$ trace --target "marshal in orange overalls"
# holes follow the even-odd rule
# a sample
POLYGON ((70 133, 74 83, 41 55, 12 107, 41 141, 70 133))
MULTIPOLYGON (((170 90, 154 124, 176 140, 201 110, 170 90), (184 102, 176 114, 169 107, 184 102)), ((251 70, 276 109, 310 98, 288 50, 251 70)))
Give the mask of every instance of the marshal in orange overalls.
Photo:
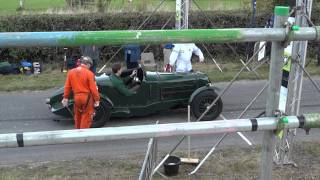
POLYGON ((80 66, 69 71, 67 75, 64 92, 64 98, 68 99, 72 90, 74 97, 74 112, 75 128, 80 129, 87 128, 91 127, 94 111, 94 102, 100 101, 100 98, 95 80, 95 76, 85 65, 81 64, 80 66))

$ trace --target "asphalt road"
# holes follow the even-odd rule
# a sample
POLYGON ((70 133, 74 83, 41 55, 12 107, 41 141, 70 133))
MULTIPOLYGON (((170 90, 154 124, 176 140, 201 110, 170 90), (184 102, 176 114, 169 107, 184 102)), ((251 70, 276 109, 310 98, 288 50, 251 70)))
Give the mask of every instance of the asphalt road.
MULTIPOLYGON (((94 143, 58 145, 18 148, 8 148, 0 149, 0 165, 22 164, 28 162, 58 161, 63 160, 70 160, 85 157, 124 157, 128 154, 144 153, 147 145, 148 139, 138 139, 140 140, 120 141, 114 141, 94 143)), ((43 131, 73 129, 72 121, 63 121, 57 122, 52 119, 62 119, 51 113, 45 103, 45 98, 49 97, 54 90, 31 92, 9 92, 11 93, 0 92, 0 133, 12 133, 36 131, 43 131)), ((265 85, 266 81, 239 81, 234 84, 226 94, 222 97, 224 104, 223 114, 227 119, 237 118, 250 101, 261 89, 265 85)), ((112 119, 106 126, 125 126, 147 124, 154 124, 158 119, 160 123, 179 122, 184 122, 188 119, 186 110, 173 110, 150 116, 141 118, 112 119)), ((304 113, 316 112, 320 113, 320 97, 319 93, 307 79, 303 87, 301 112, 304 113)), ((192 149, 209 150, 217 140, 220 135, 211 135, 209 136, 200 136, 192 137, 192 149)), ((264 92, 244 117, 253 117, 265 110, 266 93, 264 92)), ((159 150, 166 152, 170 150, 178 142, 179 137, 172 137, 168 138, 161 138, 159 141, 159 150)), ((248 146, 237 134, 230 134, 220 146, 233 145, 248 146)), ((310 135, 306 137, 305 132, 299 129, 297 139, 300 141, 312 141, 317 140, 320 134, 320 130, 312 130, 310 135)), ((262 132, 244 133, 253 144, 261 144, 262 140, 262 132)), ((220 83, 216 85, 222 89, 228 84, 226 83, 220 83)), ((180 146, 179 150, 186 149, 186 142, 180 146)), ((320 78, 316 78, 316 82, 320 83, 320 78)))

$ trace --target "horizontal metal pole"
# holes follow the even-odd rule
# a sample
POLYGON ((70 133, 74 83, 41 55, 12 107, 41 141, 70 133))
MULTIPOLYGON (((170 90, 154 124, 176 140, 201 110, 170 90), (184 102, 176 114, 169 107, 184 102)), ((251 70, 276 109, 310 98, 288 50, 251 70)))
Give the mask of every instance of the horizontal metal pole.
MULTIPOLYGON (((162 137, 189 135, 201 135, 205 134, 228 133, 244 131, 252 131, 275 130, 278 126, 278 119, 273 117, 271 118, 243 119, 232 120, 212 121, 201 122, 181 123, 167 124, 145 125, 121 127, 115 127, 92 129, 68 130, 55 131, 35 132, 0 134, 0 147, 18 147, 57 144, 80 143, 89 142, 106 141, 110 140, 131 139, 162 137)), ((289 128, 320 128, 320 114, 309 114, 300 117, 292 116, 287 117, 287 123, 282 127, 289 128)))
MULTIPOLYGON (((233 29, 203 29, 181 30, 146 30, 126 31, 122 30, 118 31, 81 31, 47 32, 12 32, 0 33, 0 48, 19 47, 48 47, 52 46, 57 47, 68 47, 84 45, 111 45, 134 44, 150 44, 173 43, 196 43, 200 42, 215 43, 243 42, 262 41, 284 41, 287 37, 285 28, 235 28, 233 29)), ((288 35, 287 39, 291 41, 303 41, 307 40, 314 41, 319 41, 320 37, 320 26, 315 27, 304 27, 299 30, 290 32, 288 35)))

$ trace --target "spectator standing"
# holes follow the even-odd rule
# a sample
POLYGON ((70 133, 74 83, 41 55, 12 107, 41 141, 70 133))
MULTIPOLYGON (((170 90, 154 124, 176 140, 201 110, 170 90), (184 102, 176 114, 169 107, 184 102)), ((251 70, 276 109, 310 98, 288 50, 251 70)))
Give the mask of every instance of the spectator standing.
POLYGON ((78 67, 73 69, 68 72, 67 77, 65 84, 64 93, 62 102, 63 106, 68 107, 69 98, 72 92, 74 100, 74 114, 75 128, 78 129, 90 128, 93 120, 94 112, 94 107, 98 107, 100 103, 100 97, 97 86, 95 80, 94 74, 89 70, 93 63, 90 57, 81 57, 81 65, 78 67))
POLYGON ((194 54, 198 56, 199 57, 199 61, 202 62, 204 61, 204 56, 201 50, 193 43, 188 43, 184 44, 174 44, 173 50, 170 56, 170 66, 176 66, 176 72, 192 72, 192 66, 191 62, 192 54, 194 54))
POLYGON ((80 48, 82 55, 82 56, 86 56, 91 58, 93 62, 93 64, 91 68, 90 69, 95 75, 97 66, 100 56, 100 52, 98 47, 94 45, 92 46, 81 46, 80 48))
POLYGON ((141 59, 141 53, 140 46, 138 45, 133 44, 129 44, 124 46, 125 55, 125 59, 127 67, 127 69, 131 69, 139 67, 139 62, 141 59))
POLYGON ((162 45, 163 49, 164 63, 164 69, 163 67, 164 72, 172 72, 172 68, 169 63, 170 61, 170 56, 172 52, 172 50, 174 46, 172 43, 170 43, 162 45))

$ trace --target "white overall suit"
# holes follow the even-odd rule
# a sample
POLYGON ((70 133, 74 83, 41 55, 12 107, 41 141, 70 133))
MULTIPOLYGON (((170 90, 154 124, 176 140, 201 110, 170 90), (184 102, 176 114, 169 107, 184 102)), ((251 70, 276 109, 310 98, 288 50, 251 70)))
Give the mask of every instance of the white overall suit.
POLYGON ((174 44, 174 47, 172 52, 170 56, 170 65, 173 66, 175 65, 176 67, 176 72, 190 72, 192 69, 191 58, 193 53, 197 55, 199 58, 201 63, 202 62, 204 61, 204 57, 203 54, 199 48, 193 43, 187 43, 185 44, 174 44))

